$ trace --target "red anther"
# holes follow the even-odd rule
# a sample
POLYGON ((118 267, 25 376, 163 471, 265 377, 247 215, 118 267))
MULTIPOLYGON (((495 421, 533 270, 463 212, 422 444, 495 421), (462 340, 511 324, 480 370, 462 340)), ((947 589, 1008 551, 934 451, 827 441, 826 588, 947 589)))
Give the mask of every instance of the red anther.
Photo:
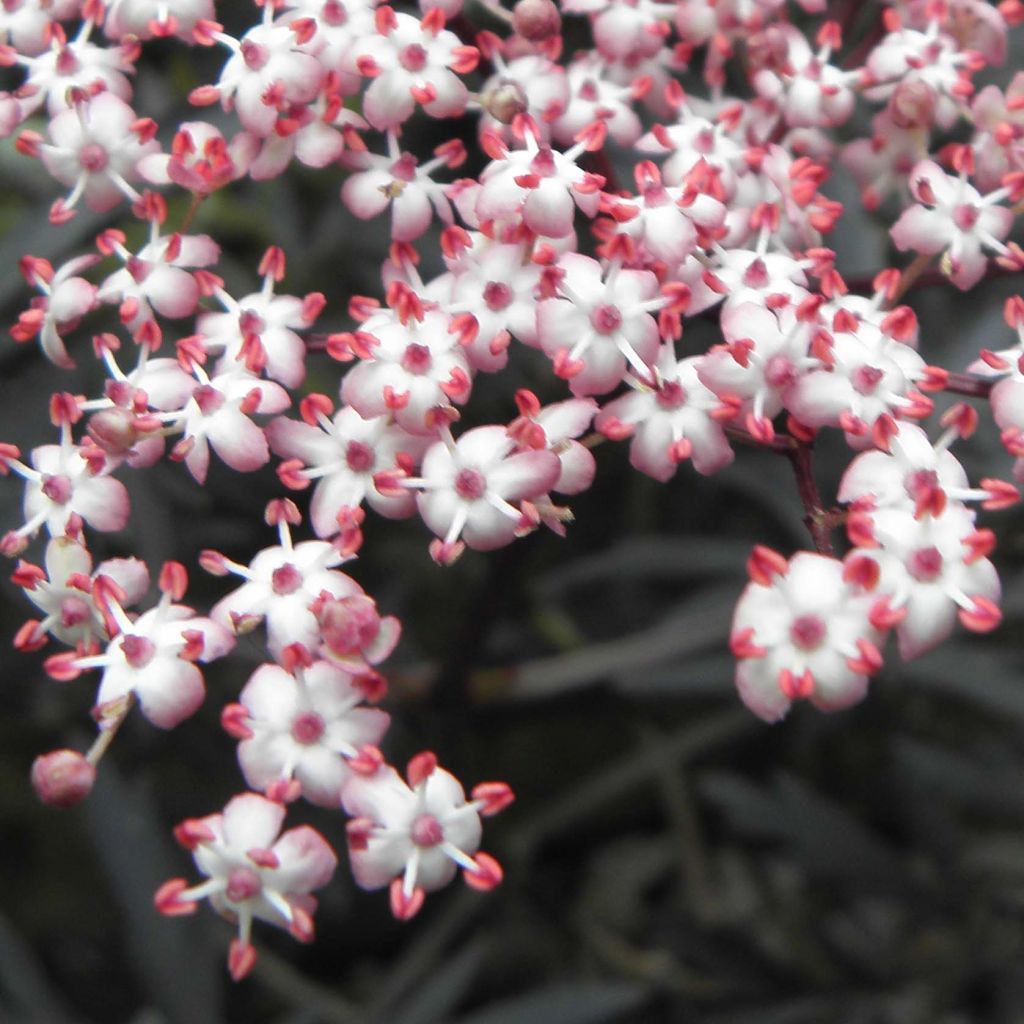
POLYGON ((730 636, 729 645, 732 653, 737 659, 752 658, 760 658, 765 656, 767 649, 754 643, 755 627, 747 627, 730 636))
POLYGON ((949 371, 941 367, 930 365, 925 367, 923 378, 918 381, 918 386, 925 391, 931 391, 938 392, 944 390, 948 384, 949 378, 949 371))
POLYGON ((983 558, 987 558, 996 547, 996 537, 993 531, 987 528, 981 528, 964 537, 960 543, 968 550, 964 557, 965 564, 971 564, 983 558))
POLYGON ((66 682, 74 680, 81 674, 82 670, 77 664, 79 656, 76 651, 67 651, 48 657, 44 662, 44 669, 51 678, 61 682, 66 682))
POLYGON ((1017 295, 1009 298, 1005 301, 1003 314, 1005 321, 1009 327, 1015 329, 1024 324, 1024 297, 1017 295))
POLYGON ((585 149, 589 152, 596 152, 603 148, 607 139, 608 129, 606 121, 598 119, 581 129, 574 137, 575 142, 584 144, 585 149))
POLYGON ((309 42, 315 35, 317 31, 317 23, 314 17, 303 17, 291 21, 288 26, 295 36, 296 43, 301 46, 309 42))
POLYGON ((978 412, 970 405, 964 402, 953 405, 940 416, 940 424, 944 427, 954 427, 961 438, 971 437, 976 430, 979 420, 978 412))
POLYGON ((256 271, 262 276, 270 274, 275 281, 279 282, 284 279, 286 268, 286 261, 284 251, 276 245, 271 245, 265 252, 256 271))
POLYGON ((898 609, 891 608, 891 595, 884 595, 873 604, 869 614, 869 621, 874 628, 884 632, 898 625, 906 618, 907 610, 905 606, 898 609))
POLYGON ((182 878, 176 878, 168 881, 159 887, 154 896, 154 905, 159 912, 167 916, 182 916, 194 913, 198 905, 196 901, 182 898, 181 894, 189 888, 186 880, 182 878))
POLYGON ((490 891, 497 887, 503 880, 503 872, 498 861, 485 852, 478 851, 474 858, 476 870, 464 869, 463 877, 467 885, 480 891, 490 891))
POLYGON ((416 886, 408 896, 404 892, 402 878, 395 878, 390 885, 389 896, 391 910, 395 918, 402 921, 408 921, 417 914, 422 907, 425 897, 425 890, 420 886, 416 886))
POLYGON ((300 315, 303 322, 306 326, 311 326, 316 320, 326 305, 326 298, 321 292, 312 292, 307 294, 303 297, 300 315))
POLYGON ((518 389, 515 393, 514 400, 519 411, 522 416, 532 418, 536 416, 541 410, 541 405, 539 400, 533 392, 527 389, 518 389))
POLYGON ((406 770, 406 776, 410 787, 415 788, 428 778, 438 768, 437 756, 428 750, 414 756, 408 763, 406 770))
POLYGON ((570 351, 566 347, 558 350, 553 360, 553 369, 555 374, 560 378, 568 380, 576 376, 583 371, 585 364, 582 360, 572 360, 570 357, 570 351))
POLYGON ((195 849, 200 845, 215 841, 216 836, 212 829, 201 819, 192 818, 181 822, 173 830, 173 834, 178 844, 190 851, 195 849))
POLYGON ((312 483, 311 478, 305 474, 305 465, 299 458, 286 460, 279 464, 276 471, 279 479, 286 488, 298 491, 308 489, 312 483))
POLYGON ((167 594, 173 601, 180 601, 185 595, 188 584, 188 575, 185 566, 178 561, 168 560, 162 564, 159 576, 158 586, 162 593, 167 594))
POLYGON ((470 313, 461 313, 453 316, 448 328, 448 333, 457 335, 459 344, 464 347, 471 345, 476 339, 479 332, 479 324, 475 316, 470 313))
POLYGON ((299 407, 301 417, 308 425, 315 426, 319 425, 321 417, 330 418, 334 407, 333 402, 329 396, 321 393, 311 393, 301 400, 299 407))
POLYGON ((635 424, 625 423, 612 415, 607 418, 603 419, 598 429, 601 434, 610 440, 617 441, 621 441, 629 438, 634 432, 635 428, 635 424))
POLYGON ((864 637, 857 639, 856 644, 861 656, 856 659, 846 658, 846 664, 852 671, 868 675, 876 673, 883 666, 883 657, 875 644, 864 637))
POLYGON ((434 155, 444 159, 448 167, 453 169, 462 165, 467 158, 467 151, 465 146, 461 139, 451 139, 446 142, 441 144, 434 149, 434 155))
POLYGON ((349 767, 358 774, 366 776, 373 776, 385 762, 383 754, 377 747, 370 745, 364 745, 354 758, 350 758, 348 762, 349 767))
POLYGON ((508 807, 515 799, 513 791, 507 783, 501 782, 485 782, 477 785, 471 792, 472 799, 482 804, 479 813, 486 817, 493 816, 508 807))
POLYGON ((248 724, 249 718, 248 708, 239 703, 233 703, 225 706, 222 710, 220 717, 220 722, 223 729, 233 738, 240 741, 253 738, 254 734, 248 724))
POLYGON ((184 630, 181 635, 185 641, 185 645, 178 653, 178 657, 185 661, 194 662, 201 659, 203 655, 205 647, 205 636, 201 630, 184 630))
POLYGON ((39 583, 47 581, 47 576, 43 569, 31 563, 20 560, 10 578, 13 584, 27 590, 34 590, 39 583))
POLYGON ((973 603, 972 609, 959 609, 959 618, 965 627, 975 632, 983 633, 990 632, 998 626, 1002 619, 1002 613, 998 606, 989 599, 975 594, 971 599, 973 603))
POLYGON ((417 102, 423 106, 427 106, 437 100, 438 96, 437 90, 433 83, 428 83, 423 86, 414 86, 410 87, 409 92, 417 102))
POLYGON ((253 848, 246 851, 246 858, 258 867, 272 869, 280 868, 280 860, 277 854, 273 850, 265 848, 253 848))
POLYGON ((1020 492, 1015 486, 1007 481, 993 478, 983 478, 980 484, 982 489, 990 495, 982 503, 982 508, 989 510, 1000 510, 1008 508, 1020 501, 1020 492))
POLYGON ((802 675, 796 676, 790 669, 784 669, 779 673, 778 685, 782 693, 790 700, 795 700, 809 697, 815 692, 815 681, 813 675, 808 668, 802 675))
POLYGON ((221 577, 226 576, 230 573, 226 557, 222 554, 212 549, 204 549, 199 553, 198 560, 201 568, 208 573, 212 575, 221 577))
POLYGON ((201 366, 205 364, 207 357, 204 339, 201 335, 194 335, 179 340, 176 344, 177 362, 187 372, 191 372, 195 365, 201 366))
MULTIPOLYGON (((871 429, 872 440, 876 447, 885 452, 890 452, 891 440, 898 432, 898 426, 894 418, 886 412, 877 417, 871 429)), ((931 402, 918 394, 918 398, 930 408, 931 402)), ((914 398, 914 392, 907 397, 914 398)), ((929 413, 921 413, 926 416, 929 413)))
POLYGON ((825 22, 819 27, 816 38, 817 44, 822 47, 827 47, 834 50, 839 49, 842 43, 842 30, 839 21, 830 20, 825 22))
POLYGON ((250 973, 257 960, 257 951, 251 944, 242 942, 240 938, 234 938, 229 945, 228 966, 230 977, 236 982, 241 980, 250 973))
POLYGON ((747 431, 753 439, 763 444, 769 444, 774 440, 775 430, 771 420, 764 416, 758 417, 750 413, 745 418, 744 425, 747 431))
POLYGON ((382 391, 382 395, 386 408, 393 412, 403 409, 408 405, 411 397, 411 393, 408 389, 402 392, 396 392, 391 385, 385 385, 382 391))
POLYGON ((55 426, 69 425, 77 423, 83 416, 80 404, 84 400, 84 396, 76 396, 66 392, 51 395, 49 406, 49 414, 51 423, 55 426))
POLYGON ((239 405, 240 411, 249 417, 258 411, 262 400, 262 395, 258 387, 254 387, 244 396, 239 405))
POLYGON ((365 701, 372 704, 380 702, 387 695, 388 687, 386 678, 376 671, 370 670, 353 678, 353 686, 360 691, 365 701))
POLYGON ((913 338, 917 330, 918 324, 916 314, 909 306, 899 306, 889 312, 882 320, 880 326, 881 330, 896 340, 905 342, 913 338))
POLYGON ((853 547, 866 548, 875 548, 880 545, 875 537, 873 520, 869 513, 861 511, 851 511, 847 518, 846 524, 848 537, 853 547))
POLYGON ((763 545, 756 545, 753 550, 746 566, 747 572, 752 581, 763 586, 770 586, 775 575, 784 576, 788 568, 788 562, 781 554, 763 545))
POLYGON ((355 295, 350 298, 348 305, 348 314, 356 321, 362 323, 380 310, 380 302, 375 298, 359 295, 355 295))
POLYGON ((311 667, 314 662, 313 655, 305 645, 298 642, 294 642, 285 646, 281 651, 280 662, 283 668, 293 676, 297 670, 311 667))
POLYGON ((194 89, 189 93, 188 98, 190 104, 197 106, 210 106, 219 102, 221 97, 220 89, 216 86, 207 84, 198 87, 194 89))
POLYGON ((880 576, 880 569, 877 561, 867 556, 851 553, 844 562, 843 577, 845 582, 855 584, 865 590, 873 590, 878 583, 880 576))
POLYGON ((291 499, 283 498, 278 498, 268 501, 265 511, 264 519, 268 526, 277 526, 281 523, 286 523, 295 526, 299 525, 302 520, 301 514, 297 506, 291 499))

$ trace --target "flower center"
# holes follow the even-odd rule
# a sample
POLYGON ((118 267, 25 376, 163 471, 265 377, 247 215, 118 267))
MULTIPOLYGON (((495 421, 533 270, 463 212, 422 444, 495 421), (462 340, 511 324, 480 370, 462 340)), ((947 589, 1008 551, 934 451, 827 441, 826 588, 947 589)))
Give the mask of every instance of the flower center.
POLYGON ((675 409, 685 404, 688 397, 686 390, 678 381, 665 381, 657 392, 656 397, 659 406, 665 409, 675 409))
POLYGON ((42 492, 50 501, 60 505, 66 504, 71 498, 73 489, 70 479, 64 475, 54 475, 44 477, 41 487, 42 492))
POLYGON ((295 718, 292 724, 291 731, 292 738, 298 743, 307 746, 317 743, 325 731, 325 724, 323 718, 315 712, 303 712, 295 718))
POLYGON ((971 231, 976 224, 980 216, 980 209, 972 204, 961 204, 954 209, 953 214, 953 218, 954 222, 959 229, 963 231, 971 231))
POLYGON ((777 355, 770 358, 766 364, 764 373, 766 382, 773 388, 780 389, 787 387, 793 383, 796 378, 796 370, 791 361, 785 356, 777 355))
POLYGON ((241 53, 246 66, 251 70, 256 71, 265 66, 268 61, 270 56, 267 48, 250 40, 246 40, 241 43, 241 53))
POLYGON ((922 469, 910 473, 906 479, 905 488, 907 495, 915 502, 936 490, 939 484, 937 471, 922 469))
POLYGON ((478 469, 467 468, 459 471, 455 478, 454 487, 456 493, 465 500, 469 501, 481 499, 486 491, 486 481, 484 476, 478 469))
POLYGON ((794 645, 806 651, 810 651, 819 648, 826 637, 826 627, 820 616, 813 614, 806 614, 798 617, 793 622, 790 629, 790 635, 794 645))
POLYGON ((868 395, 874 392, 884 376, 883 371, 875 367, 867 366, 860 366, 851 375, 851 383, 855 391, 862 395, 868 395))
POLYGON ((484 300, 489 309, 496 312, 507 308, 513 301, 513 293, 511 288, 503 282, 491 281, 485 287, 483 293, 484 300))
POLYGON ((591 315, 591 324, 598 333, 606 335, 614 333, 619 329, 622 323, 622 315, 616 306, 608 304, 603 304, 594 309, 591 315))
POLYGON ((96 173, 105 169, 108 163, 108 154, 104 147, 97 143, 88 143, 79 150, 78 161, 83 170, 92 173, 96 173))
POLYGON ((285 563, 274 570, 271 577, 271 583, 274 593, 282 596, 292 594, 300 588, 303 582, 302 573, 291 563, 285 563))
POLYGON ((205 416, 213 415, 224 403, 225 397, 219 390, 210 385, 202 385, 193 391, 193 398, 201 413, 205 416))
POLYGON ((912 554, 907 564, 908 571, 913 578, 921 582, 932 582, 941 575, 943 567, 943 557, 935 546, 926 547, 919 549, 912 554))
POLYGON ((225 894, 228 900, 237 903, 253 898, 260 893, 262 886, 260 878, 256 871, 247 867, 237 867, 232 869, 228 876, 225 894))
POLYGON ((414 820, 411 831, 411 838, 416 845, 423 847, 435 847, 444 841, 444 835, 442 827, 437 818, 430 814, 425 813, 420 815, 414 820))
POLYGON ((417 343, 411 343, 406 347, 401 363, 402 367, 409 373, 419 375, 426 373, 431 367, 431 355, 430 350, 427 346, 417 343))
POLYGON ((373 466, 375 461, 373 451, 365 442, 351 441, 346 445, 345 457, 347 465, 353 472, 360 473, 368 472, 373 466))
POLYGON ((405 47, 401 52, 399 56, 399 62, 405 70, 412 72, 417 72, 422 70, 425 66, 427 62, 427 53, 423 46, 417 43, 413 43, 405 47))
POLYGON ((63 628, 72 628, 87 622, 91 618, 90 607, 84 600, 78 597, 71 596, 63 599, 60 606, 60 621, 63 628))
POLYGON ((146 637, 128 634, 123 637, 121 643, 121 650, 128 664, 135 669, 143 668, 152 660, 156 649, 154 643, 146 637))

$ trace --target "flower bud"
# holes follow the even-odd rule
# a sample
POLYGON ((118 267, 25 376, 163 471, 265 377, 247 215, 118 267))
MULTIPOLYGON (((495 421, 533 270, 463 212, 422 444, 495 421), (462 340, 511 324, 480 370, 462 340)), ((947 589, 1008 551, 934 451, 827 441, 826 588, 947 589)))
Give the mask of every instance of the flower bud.
POLYGON ((894 125, 902 129, 930 126, 934 121, 937 97, 934 89, 924 81, 911 79, 900 83, 894 91, 889 101, 889 110, 894 125))
POLYGON ((515 82, 504 78, 481 96, 481 105, 486 112, 501 124, 511 124, 515 117, 527 111, 528 105, 524 90, 515 82))
POLYGON ((524 38, 535 43, 542 42, 558 34, 561 26, 560 12, 552 0, 518 0, 513 10, 513 26, 516 32, 524 38))
POLYGON ((90 793, 96 778, 96 770, 82 753, 68 749, 62 749, 41 755, 34 761, 31 771, 31 781, 38 798, 47 805, 60 808, 69 808, 83 801, 90 793))
POLYGON ((96 412, 90 417, 87 427, 88 434, 97 445, 109 454, 122 455, 128 452, 136 442, 137 436, 133 414, 126 409, 115 407, 96 412))

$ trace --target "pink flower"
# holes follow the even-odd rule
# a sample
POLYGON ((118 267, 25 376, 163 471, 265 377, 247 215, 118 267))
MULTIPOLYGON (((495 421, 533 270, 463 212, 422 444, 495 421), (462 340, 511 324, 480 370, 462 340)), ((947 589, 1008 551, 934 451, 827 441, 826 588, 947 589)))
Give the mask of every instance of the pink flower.
POLYGON ((612 267, 606 274, 597 260, 575 253, 567 253, 558 260, 554 276, 558 297, 543 299, 537 310, 538 337, 542 348, 554 362, 556 374, 569 380, 572 392, 579 396, 607 393, 619 383, 628 368, 641 379, 647 379, 658 349, 658 324, 651 314, 668 304, 660 293, 657 279, 652 272, 612 267))
POLYGON ((998 204, 1009 194, 1005 188, 982 197, 968 182, 965 174, 955 177, 946 174, 933 161, 923 161, 911 171, 910 188, 918 204, 907 209, 891 229, 892 239, 901 251, 911 250, 926 254, 943 253, 942 267, 956 287, 967 290, 979 281, 985 272, 986 259, 982 252, 983 247, 1002 253, 1007 251, 1003 241, 1013 224, 1014 216, 1011 210, 998 204))
POLYGON ((291 672, 280 666, 268 664, 258 667, 241 692, 239 704, 226 707, 221 719, 230 733, 241 738, 237 756, 247 783, 252 789, 287 792, 288 797, 302 796, 314 804, 338 808, 343 786, 353 773, 347 763, 366 745, 377 745, 388 728, 389 716, 381 710, 359 706, 367 696, 355 677, 326 661, 317 661, 305 667, 298 663, 291 672))
POLYGON ((170 154, 154 153, 143 158, 138 165, 139 174, 148 182, 158 185, 176 184, 195 193, 206 195, 244 175, 259 150, 259 140, 249 132, 240 132, 233 137, 230 143, 226 142, 219 129, 208 122, 182 122, 175 134, 170 154))
POLYGON ((501 867, 491 856, 478 852, 482 831, 481 815, 495 814, 512 800, 511 790, 501 783, 482 784, 474 790, 469 802, 457 778, 439 767, 433 754, 423 752, 411 761, 405 782, 391 766, 381 765, 372 774, 356 775, 344 786, 342 804, 353 819, 348 825, 350 861, 356 882, 365 889, 378 889, 390 885, 391 910, 401 921, 413 917, 422 905, 425 894, 449 883, 460 868, 471 887, 484 890, 494 888, 502 879, 501 867))
POLYGON ((329 883, 338 862, 333 851, 321 835, 308 825, 294 828, 279 836, 286 808, 252 792, 232 798, 221 813, 185 821, 175 829, 176 838, 192 853, 197 868, 207 879, 188 889, 185 879, 173 879, 164 884, 155 895, 156 908, 169 916, 193 913, 199 900, 208 899, 217 912, 238 925, 238 937, 232 941, 227 961, 233 979, 239 980, 251 970, 257 958, 251 942, 251 928, 254 918, 287 930, 301 942, 310 942, 314 935, 312 916, 317 903, 311 892, 329 883))
POLYGON ((794 699, 806 698, 824 711, 840 710, 859 702, 866 694, 869 676, 883 664, 879 648, 884 633, 872 624, 872 611, 879 597, 871 592, 875 579, 855 557, 845 561, 800 551, 788 561, 767 548, 757 547, 748 564, 751 580, 738 602, 732 623, 730 645, 738 660, 736 683, 741 699, 758 716, 770 722, 783 718, 794 699))
POLYGON ((103 26, 105 34, 112 39, 121 39, 127 35, 143 40, 173 35, 191 42, 193 29, 200 20, 213 20, 215 14, 213 0, 111 0, 107 5, 103 26))

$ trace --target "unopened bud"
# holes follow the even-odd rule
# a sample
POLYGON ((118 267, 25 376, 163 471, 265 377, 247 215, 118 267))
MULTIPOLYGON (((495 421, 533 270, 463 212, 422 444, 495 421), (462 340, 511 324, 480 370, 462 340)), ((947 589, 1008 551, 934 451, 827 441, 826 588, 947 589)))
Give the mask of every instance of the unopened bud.
POLYGON ((535 43, 542 42, 558 34, 561 27, 561 18, 558 8, 552 0, 519 0, 513 10, 513 26, 516 32, 524 38, 535 43))
POLYGON ((527 100, 523 89, 515 82, 508 79, 503 79, 481 96, 481 104, 484 110, 497 121, 503 124, 511 124, 515 117, 526 112, 528 108, 527 100))
POLYGON ((87 427, 88 434, 99 447, 110 454, 117 455, 126 454, 136 442, 137 436, 133 414, 126 409, 114 407, 96 412, 90 417, 87 427))
POLYGON ((31 771, 31 781, 38 798, 47 805, 62 808, 69 808, 82 802, 90 793, 96 779, 96 771, 83 754, 69 749, 62 749, 41 755, 34 761, 31 771))
POLYGON ((889 100, 889 110, 894 125, 903 129, 929 126, 933 124, 937 97, 934 89, 924 81, 912 79, 899 83, 889 100))

